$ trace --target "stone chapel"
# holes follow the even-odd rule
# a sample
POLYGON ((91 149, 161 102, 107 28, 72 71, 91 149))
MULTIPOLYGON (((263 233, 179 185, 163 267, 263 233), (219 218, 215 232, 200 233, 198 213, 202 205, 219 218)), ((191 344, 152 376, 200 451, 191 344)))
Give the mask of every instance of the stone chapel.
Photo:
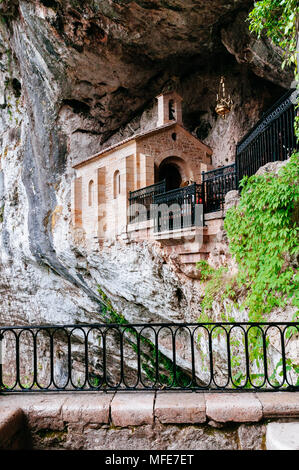
POLYGON ((200 198, 196 196, 196 187, 201 183, 202 173, 213 169, 211 161, 212 150, 184 128, 182 118, 182 99, 175 91, 158 95, 158 112, 156 125, 153 129, 137 134, 87 158, 74 166, 76 176, 73 182, 72 199, 73 226, 77 229, 81 229, 85 239, 92 240, 101 244, 106 240, 121 239, 127 242, 146 239, 161 239, 163 232, 175 231, 176 226, 155 227, 149 208, 156 195, 168 197, 181 202, 184 193, 190 202, 201 204, 200 198), (142 217, 136 218, 132 212, 132 203, 145 204, 145 212, 142 217))

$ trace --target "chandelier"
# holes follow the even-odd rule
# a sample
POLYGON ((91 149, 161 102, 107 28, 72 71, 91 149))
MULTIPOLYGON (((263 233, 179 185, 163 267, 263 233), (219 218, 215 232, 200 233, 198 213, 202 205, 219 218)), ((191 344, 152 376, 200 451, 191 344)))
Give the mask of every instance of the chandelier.
POLYGON ((227 115, 231 110, 231 108, 233 104, 233 102, 230 96, 226 94, 224 79, 223 75, 220 80, 219 88, 216 101, 216 105, 215 110, 217 114, 221 116, 221 118, 225 120, 227 115))

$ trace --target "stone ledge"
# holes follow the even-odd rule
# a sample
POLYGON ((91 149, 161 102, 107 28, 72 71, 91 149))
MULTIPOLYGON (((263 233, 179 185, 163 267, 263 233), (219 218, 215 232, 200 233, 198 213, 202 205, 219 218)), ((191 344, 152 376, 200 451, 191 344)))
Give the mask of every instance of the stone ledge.
POLYGON ((8 447, 8 444, 19 431, 23 429, 24 425, 24 414, 21 408, 16 407, 16 408, 6 407, 0 409, 0 449, 4 449, 8 447))
POLYGON ((43 393, 0 395, 0 418, 4 424, 4 416, 25 414, 29 426, 41 428, 51 425, 51 428, 62 429, 65 423, 97 424, 112 424, 119 427, 138 426, 145 424, 153 424, 155 419, 164 424, 200 424, 210 420, 221 423, 231 422, 242 423, 252 423, 271 418, 299 418, 299 392, 220 393, 214 392, 207 393, 189 392, 148 392, 118 392, 114 393, 94 392, 83 392, 43 393))
POLYGON ((100 392, 72 393, 66 392, 54 393, 40 393, 9 395, 0 395, 0 408, 3 402, 8 409, 13 410, 18 407, 25 413, 27 424, 31 427, 38 429, 50 427, 51 429, 60 430, 64 428, 64 423, 68 423, 79 422, 83 425, 91 423, 96 423, 105 424, 109 423, 110 408, 110 404, 114 394, 100 392))
POLYGON ((154 420, 154 405, 155 393, 139 392, 125 393, 116 393, 116 394, 111 403, 111 415, 112 423, 116 426, 124 427, 131 426, 137 426, 145 424, 152 424, 154 420))
POLYGON ((298 447, 297 433, 299 422, 299 392, 231 393, 217 393, 162 391, 146 392, 90 392, 32 393, 0 395, 0 449, 23 449, 27 448, 42 449, 54 448, 75 449, 162 449, 167 450, 179 448, 198 450, 219 449, 247 449, 284 448, 289 432, 292 437, 292 448, 298 447), (232 422, 237 424, 232 427, 225 425, 232 422), (279 422, 273 422, 277 417, 279 422))
POLYGON ((161 423, 170 424, 204 423, 206 420, 206 406, 204 394, 194 393, 196 394, 185 392, 172 393, 162 392, 157 392, 156 400, 154 410, 155 417, 158 418, 161 423))
POLYGON ((153 237, 154 235, 155 240, 179 240, 189 238, 187 239, 198 237, 202 237, 203 233, 207 231, 207 227, 206 227, 202 225, 198 226, 194 226, 165 231, 157 232, 153 232, 153 237))
POLYGON ((241 423, 248 422, 257 422, 261 420, 263 416, 262 410, 262 406, 255 393, 248 394, 240 393, 231 393, 227 395, 222 393, 211 393, 205 395, 206 401, 206 413, 207 417, 217 422, 223 423, 226 422, 237 422, 241 423))

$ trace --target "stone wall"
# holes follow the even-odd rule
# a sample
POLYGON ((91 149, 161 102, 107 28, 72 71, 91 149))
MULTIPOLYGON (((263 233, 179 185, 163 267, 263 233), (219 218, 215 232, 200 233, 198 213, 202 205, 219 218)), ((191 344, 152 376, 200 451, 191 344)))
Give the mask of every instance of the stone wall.
MULTIPOLYGON (((178 124, 167 129, 148 134, 138 140, 137 151, 146 156, 152 166, 159 167, 163 160, 170 157, 176 157, 181 161, 180 170, 183 181, 190 179, 199 183, 201 182, 201 172, 212 168, 211 164, 212 156, 212 150, 206 145, 192 135, 178 124)), ((152 180, 149 184, 152 184, 156 181, 152 180)), ((145 183, 146 179, 140 178, 145 183)))
POLYGON ((114 393, 90 392, 78 393, 4 395, 0 396, 0 449, 14 448, 92 450, 260 450, 275 448, 289 449, 299 449, 299 392, 245 393, 145 392, 120 392, 114 393))

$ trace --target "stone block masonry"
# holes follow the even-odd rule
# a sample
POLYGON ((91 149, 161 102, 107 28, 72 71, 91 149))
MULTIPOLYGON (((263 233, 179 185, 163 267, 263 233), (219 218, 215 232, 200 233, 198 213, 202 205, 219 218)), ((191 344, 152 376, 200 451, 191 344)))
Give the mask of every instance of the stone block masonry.
POLYGON ((286 449, 299 449, 299 392, 231 393, 159 392, 112 392, 40 393, 8 394, 0 395, 0 449, 16 449, 125 450, 245 450, 286 449))
POLYGON ((6 449, 15 450, 24 448, 28 447, 27 434, 25 430, 25 416, 22 409, 16 405, 12 406, 2 406, 2 402, 0 402, 0 449, 6 449))

